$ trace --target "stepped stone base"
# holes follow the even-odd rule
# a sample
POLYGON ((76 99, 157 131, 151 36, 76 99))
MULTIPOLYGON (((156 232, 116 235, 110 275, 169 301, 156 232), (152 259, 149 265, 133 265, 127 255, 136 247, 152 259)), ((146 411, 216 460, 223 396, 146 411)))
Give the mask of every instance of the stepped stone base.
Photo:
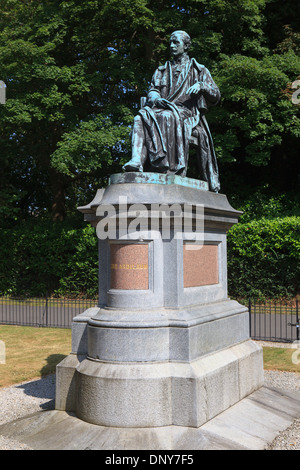
POLYGON ((152 427, 173 425, 198 427, 236 403, 263 385, 262 350, 251 339, 200 358, 187 364, 178 362, 144 363, 107 363, 76 356, 71 354, 57 366, 57 380, 56 409, 75 412, 79 419, 102 426, 123 427, 152 427))
MULTIPOLYGON (((198 428, 177 426, 170 426, 151 428, 122 428, 99 426, 82 421, 73 414, 62 411, 44 411, 0 426, 0 435, 16 440, 27 445, 36 450, 93 450, 116 451, 132 450, 132 455, 146 460, 157 451, 166 450, 189 450, 195 462, 197 458, 196 450, 263 450, 282 432, 288 428, 294 420, 300 417, 300 394, 284 391, 263 386, 258 390, 198 428), (150 452, 139 455, 133 451, 145 450, 150 452)), ((103 458, 112 454, 105 452, 103 458)))

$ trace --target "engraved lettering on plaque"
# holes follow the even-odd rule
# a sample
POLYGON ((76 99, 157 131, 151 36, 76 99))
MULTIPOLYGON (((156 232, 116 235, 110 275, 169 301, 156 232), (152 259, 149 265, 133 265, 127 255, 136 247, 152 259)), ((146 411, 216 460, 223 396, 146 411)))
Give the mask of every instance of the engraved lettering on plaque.
POLYGON ((184 279, 184 287, 192 287, 208 285, 218 284, 219 280, 218 257, 218 245, 214 244, 203 245, 199 247, 185 244, 183 248, 184 279))
POLYGON ((110 244, 110 271, 111 275, 110 288, 114 289, 133 290, 147 290, 149 287, 148 251, 148 244, 110 244))

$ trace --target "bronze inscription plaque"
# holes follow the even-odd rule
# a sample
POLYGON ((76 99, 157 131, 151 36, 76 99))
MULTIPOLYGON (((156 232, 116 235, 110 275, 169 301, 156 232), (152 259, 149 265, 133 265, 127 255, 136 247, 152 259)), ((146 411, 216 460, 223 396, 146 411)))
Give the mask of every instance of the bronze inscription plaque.
POLYGON ((192 287, 216 284, 219 282, 218 277, 218 245, 203 245, 201 246, 184 244, 183 251, 184 277, 184 287, 192 287))
POLYGON ((110 271, 111 275, 110 280, 110 288, 114 289, 133 290, 147 290, 149 287, 148 251, 148 244, 110 244, 110 271))

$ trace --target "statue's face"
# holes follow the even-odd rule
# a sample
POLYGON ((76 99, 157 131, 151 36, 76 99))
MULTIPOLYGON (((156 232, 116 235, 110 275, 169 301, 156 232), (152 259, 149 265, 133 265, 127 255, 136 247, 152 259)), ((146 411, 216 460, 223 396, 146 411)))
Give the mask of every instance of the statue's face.
POLYGON ((170 42, 170 46, 171 54, 175 57, 182 55, 186 50, 187 47, 186 46, 183 40, 183 38, 181 34, 176 33, 171 36, 170 42))

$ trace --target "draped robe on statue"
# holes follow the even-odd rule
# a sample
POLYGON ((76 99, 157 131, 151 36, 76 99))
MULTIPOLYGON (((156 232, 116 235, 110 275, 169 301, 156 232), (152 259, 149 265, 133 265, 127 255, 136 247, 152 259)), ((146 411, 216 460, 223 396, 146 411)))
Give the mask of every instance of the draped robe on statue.
MULTIPOLYGON (((143 124, 144 138, 144 145, 147 156, 147 162, 149 170, 164 173, 171 173, 186 176, 189 151, 189 141, 192 134, 197 136, 197 156, 199 160, 201 179, 209 183, 210 190, 218 191, 220 186, 218 168, 212 139, 205 116, 209 106, 216 105, 220 99, 220 93, 208 70, 194 59, 185 56, 179 63, 168 61, 156 70, 153 76, 145 107, 138 112, 143 124), (188 89, 197 82, 201 83, 202 89, 197 95, 187 94, 188 89), (155 101, 159 98, 165 99, 165 108, 155 107, 155 101)), ((134 149, 134 138, 133 141, 133 153, 139 149, 134 149)))

